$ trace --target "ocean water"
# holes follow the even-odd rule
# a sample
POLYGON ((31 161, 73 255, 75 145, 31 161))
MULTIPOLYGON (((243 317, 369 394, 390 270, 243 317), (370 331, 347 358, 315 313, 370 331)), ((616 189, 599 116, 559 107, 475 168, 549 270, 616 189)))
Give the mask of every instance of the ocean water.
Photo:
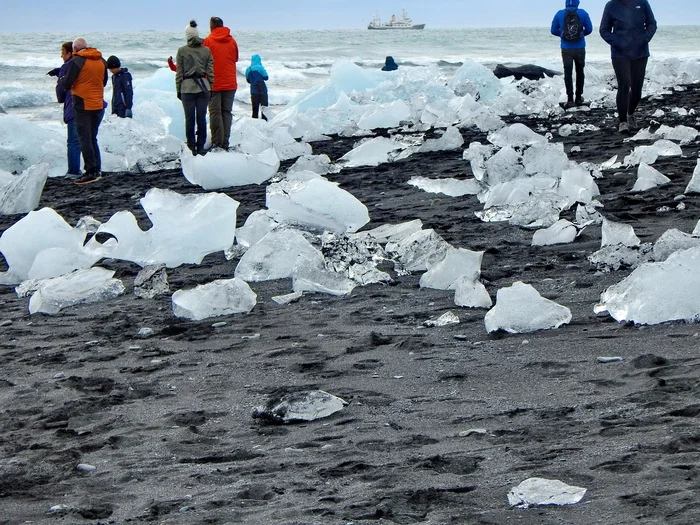
MULTIPOLYGON (((435 68, 436 74, 449 78, 466 57, 490 66, 500 63, 515 64, 535 64, 561 71, 558 39, 549 34, 548 28, 428 29, 421 31, 316 30, 290 31, 240 31, 233 28, 233 32, 240 49, 238 104, 248 100, 248 91, 243 74, 252 54, 259 53, 270 76, 269 85, 271 105, 282 105, 298 94, 312 87, 327 82, 332 64, 339 59, 348 59, 365 68, 380 69, 386 55, 392 55, 402 67, 426 66, 435 68)), ((142 31, 138 32, 107 32, 78 35, 62 33, 0 34, 0 103, 10 111, 29 119, 55 119, 60 113, 54 98, 55 78, 46 75, 47 71, 61 64, 60 44, 77 36, 85 36, 91 46, 99 48, 105 57, 115 54, 132 73, 136 88, 162 68, 167 68, 166 57, 175 55, 179 46, 184 44, 183 32, 142 31)), ((660 28, 651 45, 653 60, 700 58, 700 26, 672 26, 660 28)), ((609 70, 609 48, 595 32, 588 39, 587 62, 603 71, 609 70)))

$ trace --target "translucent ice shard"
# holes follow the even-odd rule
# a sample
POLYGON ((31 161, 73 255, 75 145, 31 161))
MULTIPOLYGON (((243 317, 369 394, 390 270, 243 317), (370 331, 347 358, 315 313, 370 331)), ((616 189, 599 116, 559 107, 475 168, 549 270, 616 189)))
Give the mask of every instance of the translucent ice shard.
POLYGON ((433 179, 417 176, 411 178, 407 183, 429 193, 440 193, 452 197, 457 197, 467 195, 477 195, 481 190, 481 186, 476 179, 461 180, 452 178, 440 179, 433 179))
POLYGON ((250 312, 255 307, 257 296, 250 288, 247 283, 237 278, 225 280, 217 280, 207 284, 198 286, 193 289, 176 291, 172 296, 173 314, 177 317, 185 318, 196 321, 214 317, 250 312))
POLYGON ((602 230, 601 247, 610 246, 618 244, 621 244, 625 246, 636 246, 640 244, 640 240, 636 235, 632 226, 622 223, 614 222, 604 218, 602 226, 602 230))
POLYGON ((552 480, 540 478, 530 478, 520 483, 517 487, 513 487, 508 494, 508 501, 511 506, 521 508, 528 508, 534 506, 547 506, 551 505, 556 506, 573 505, 580 502, 584 497, 586 492, 585 488, 568 485, 558 480, 552 480))
POLYGON ((210 152, 204 156, 193 156, 188 152, 184 152, 181 158, 183 174, 188 181, 205 189, 209 190, 263 183, 276 174, 279 167, 279 158, 272 147, 260 153, 254 154, 236 152, 216 151, 210 152))
POLYGON ((450 248, 443 259, 431 267, 422 275, 419 283, 421 287, 444 290, 455 289, 458 280, 465 277, 471 281, 475 281, 480 277, 481 271, 481 266, 484 252, 480 251, 473 251, 461 248, 450 248))
POLYGON ((671 180, 655 169, 643 162, 639 163, 637 179, 631 191, 634 192, 642 192, 671 182, 671 180))
POLYGON ((49 171, 49 165, 45 163, 30 166, 21 175, 15 176, 7 172, 0 171, 0 215, 7 215, 27 213, 33 210, 38 206, 49 171))
POLYGON ((348 403, 340 398, 324 391, 317 390, 309 392, 296 392, 270 398, 266 404, 253 410, 253 418, 257 418, 269 423, 282 424, 304 421, 311 421, 327 417, 343 409, 348 403))
POLYGON ((570 243, 574 241, 577 235, 577 229, 572 223, 565 219, 561 219, 556 223, 548 228, 539 230, 534 233, 532 241, 532 246, 541 246, 570 243))

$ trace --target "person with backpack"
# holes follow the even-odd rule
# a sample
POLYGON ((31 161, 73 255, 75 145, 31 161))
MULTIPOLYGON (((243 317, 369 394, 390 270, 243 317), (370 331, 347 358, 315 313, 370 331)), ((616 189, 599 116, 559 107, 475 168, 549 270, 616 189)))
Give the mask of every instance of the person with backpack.
POLYGON ((644 79, 649 55, 649 44, 657 29, 657 23, 648 0, 610 0, 605 6, 599 31, 601 36, 611 47, 611 57, 618 84, 618 90, 616 101, 619 119, 618 131, 625 133, 637 128, 635 111, 641 99, 644 79))
POLYGON ((584 10, 579 8, 580 0, 566 0, 565 9, 558 11, 554 17, 551 27, 551 34, 561 39, 561 52, 564 70, 564 77, 567 100, 563 107, 567 109, 584 104, 583 94, 585 79, 584 70, 585 66, 586 48, 585 36, 592 33, 593 27, 589 14, 584 10), (574 97, 573 73, 574 65, 576 69, 576 88, 574 97))
POLYGON ((247 82, 250 84, 250 91, 252 110, 252 118, 258 118, 259 114, 265 121, 269 120, 261 110, 261 106, 268 107, 268 93, 265 81, 269 79, 268 75, 262 63, 260 55, 254 54, 251 58, 251 64, 246 70, 245 74, 247 82))

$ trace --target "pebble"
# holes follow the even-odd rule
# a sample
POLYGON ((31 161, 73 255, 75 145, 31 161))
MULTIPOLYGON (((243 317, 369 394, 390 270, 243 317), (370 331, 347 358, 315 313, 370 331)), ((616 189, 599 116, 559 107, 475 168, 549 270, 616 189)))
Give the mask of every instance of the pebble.
POLYGON ((468 336, 466 335, 459 334, 454 336, 454 339, 458 340, 462 340, 463 341, 468 340, 468 336))
POLYGON ((228 324, 225 322, 218 322, 213 324, 212 323, 212 328, 220 328, 225 326, 228 324))
POLYGON ((72 508, 67 505, 63 504, 58 504, 60 505, 55 505, 50 507, 49 512, 59 512, 68 510, 72 508))
POLYGON ((154 335, 155 331, 151 328, 147 327, 145 327, 138 330, 137 334, 138 336, 144 338, 150 337, 150 336, 154 335))
POLYGON ((100 344, 100 341, 98 340, 90 340, 92 341, 87 341, 85 344, 85 346, 94 346, 100 344))
POLYGON ((599 357, 598 356, 597 361, 601 363, 610 363, 623 361, 622 357, 617 356, 615 357, 599 357))
POLYGON ((80 471, 87 472, 92 472, 98 469, 94 466, 89 464, 85 464, 81 463, 76 466, 76 469, 80 471))
POLYGON ((261 334, 260 333, 256 333, 254 334, 241 336, 241 339, 249 340, 261 338, 261 334))
POLYGON ((1 322, 0 323, 0 327, 4 327, 9 326, 13 324, 13 321, 8 319, 1 322))
POLYGON ((487 429, 483 428, 474 428, 472 429, 467 429, 469 430, 459 432, 459 437, 468 437, 472 435, 483 435, 487 434, 487 429))

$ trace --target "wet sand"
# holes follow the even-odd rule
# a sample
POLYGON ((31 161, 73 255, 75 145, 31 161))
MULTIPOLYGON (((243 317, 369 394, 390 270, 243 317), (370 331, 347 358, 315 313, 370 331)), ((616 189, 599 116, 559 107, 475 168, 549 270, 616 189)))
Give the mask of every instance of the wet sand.
MULTIPOLYGON (((192 322, 173 318, 169 295, 147 301, 132 294, 138 266, 127 262, 104 261, 126 285, 128 293, 110 302, 67 309, 54 316, 27 314, 27 299, 18 299, 10 286, 0 290, 0 523, 310 524, 385 523, 408 524, 690 524, 700 522, 697 494, 700 487, 700 342, 697 324, 674 323, 638 328, 592 312, 603 290, 630 274, 628 270, 599 274, 585 258, 600 247, 600 226, 590 227, 571 245, 531 247, 532 232, 502 223, 482 223, 473 213, 481 208, 475 197, 454 198, 424 193, 406 183, 413 176, 465 178, 472 175, 460 151, 418 155, 374 168, 348 169, 330 177, 367 205, 374 226, 420 219, 456 247, 485 251, 481 276, 490 294, 519 280, 533 285, 542 295, 572 309, 572 322, 557 330, 524 335, 486 334, 483 321, 486 310, 456 308, 452 293, 418 288, 419 274, 395 277, 394 284, 358 287, 346 298, 310 294, 294 304, 278 306, 270 298, 291 291, 291 280, 251 284, 259 302, 250 314, 192 322), (250 414, 274 392, 323 389, 350 402, 340 413, 312 423, 279 426, 262 424, 250 414), (536 475, 589 489, 582 503, 569 507, 511 509, 505 496, 512 487, 536 475), (450 310, 459 315, 460 325, 427 329, 421 323, 450 310), (601 364, 598 356, 620 356, 623 361, 601 364), (136 335, 144 326, 155 330, 147 339, 136 335), (77 464, 93 465, 94 471, 78 471, 77 464)), ((670 227, 691 233, 700 218, 698 195, 688 197, 684 211, 674 209, 697 164, 699 141, 683 147, 683 158, 660 158, 653 166, 671 179, 671 184, 640 194, 631 194, 637 169, 619 169, 598 180, 605 217, 633 225, 642 242, 653 242, 670 227)), ((137 201, 151 186, 198 193, 177 170, 150 174, 109 174, 99 183, 80 187, 63 180, 48 180, 40 206, 51 206, 71 224, 87 213, 104 222, 118 210, 130 209, 147 229, 149 223, 137 201)), ((562 119, 508 118, 563 142, 571 160, 599 163, 632 150, 615 129, 611 110, 566 113, 562 119), (569 121, 595 124, 601 130, 562 138, 555 129, 569 121)), ((167 270, 172 291, 232 276, 236 262, 216 253, 199 264, 167 270)), ((661 124, 698 126, 698 118, 670 112, 673 107, 700 108, 700 87, 642 103, 639 116, 647 123, 659 107, 667 112, 661 124)), ((265 186, 232 188, 224 192, 241 202, 237 222, 264 206, 265 186)), ((312 145, 335 160, 354 146, 354 139, 337 139, 312 145)), ((486 142, 484 133, 464 129, 465 140, 486 142)), ((1 232, 21 217, 0 217, 1 232)))

